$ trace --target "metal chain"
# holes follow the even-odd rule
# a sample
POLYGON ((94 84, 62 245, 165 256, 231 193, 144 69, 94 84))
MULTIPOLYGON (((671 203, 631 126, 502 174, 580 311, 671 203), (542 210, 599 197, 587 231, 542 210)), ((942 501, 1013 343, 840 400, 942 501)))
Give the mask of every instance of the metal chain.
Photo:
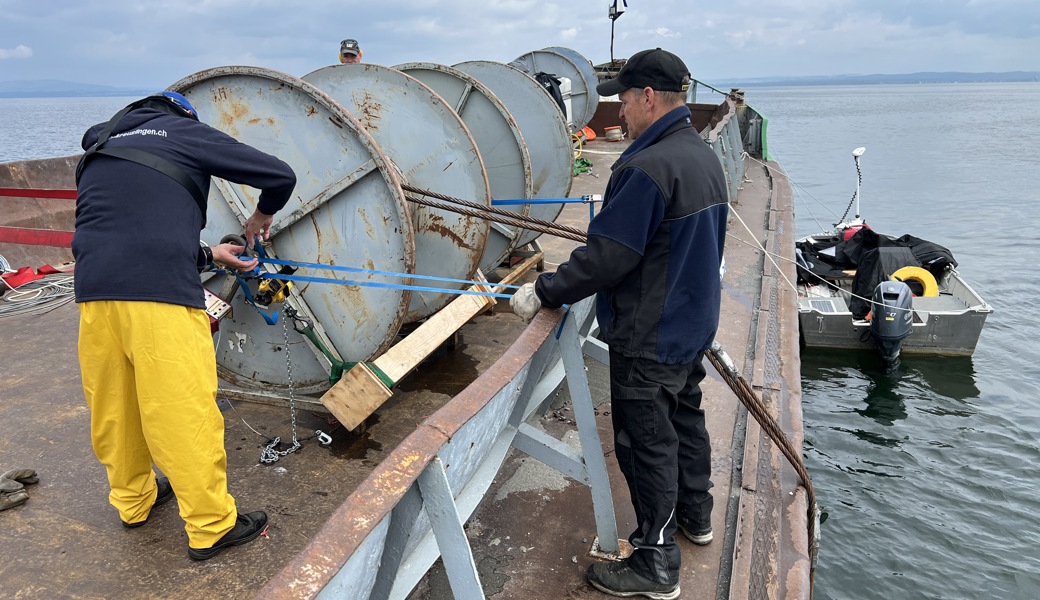
POLYGON ((291 361, 288 332, 288 319, 283 319, 283 334, 284 338, 289 394, 289 402, 291 419, 292 439, 293 445, 286 450, 280 451, 275 449, 281 442, 280 437, 276 437, 261 451, 260 458, 261 463, 270 464, 276 462, 281 458, 298 450, 301 446, 297 437, 296 414, 294 392, 294 383, 292 377, 291 361))

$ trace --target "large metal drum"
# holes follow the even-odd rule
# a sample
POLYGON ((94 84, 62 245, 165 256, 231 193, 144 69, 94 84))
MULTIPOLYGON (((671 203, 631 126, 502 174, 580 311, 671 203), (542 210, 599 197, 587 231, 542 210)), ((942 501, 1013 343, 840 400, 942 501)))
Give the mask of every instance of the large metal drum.
MULTIPOLYGON (((516 68, 500 63, 489 61, 469 61, 454 65, 456 69, 471 75, 492 91, 504 104, 519 125, 526 143, 531 152, 534 192, 533 198, 559 198, 568 196, 572 183, 573 157, 569 133, 562 114, 555 102, 533 78, 516 68)), ((531 217, 554 222, 562 210, 562 204, 533 204, 530 210, 531 217)), ((525 229, 516 245, 521 247, 535 239, 541 234, 525 229)))
MULTIPOLYGON (((285 160, 294 170, 299 181, 288 204, 274 217, 270 251, 280 258, 397 272, 411 272, 415 254, 411 224, 396 173, 361 124, 322 91, 292 76, 258 67, 219 67, 188 76, 170 87, 186 96, 198 110, 200 120, 248 144, 285 160)), ((304 315, 313 317, 317 331, 331 351, 346 361, 365 360, 388 349, 403 323, 411 294, 406 290, 317 283, 297 285, 289 302, 304 315)), ((232 300, 233 315, 222 321, 217 357, 220 377, 238 386, 276 390, 288 387, 283 322, 271 327, 244 301, 241 289, 232 300)), ((259 192, 249 187, 216 179, 210 190, 207 225, 201 236, 212 245, 227 233, 242 233, 244 221, 257 207, 259 192)), ((299 392, 326 389, 328 362, 316 356, 313 346, 290 328, 288 332, 293 366, 292 378, 299 392)), ((379 277, 323 271, 321 277, 359 280, 379 277)), ((210 291, 220 292, 226 277, 217 274, 204 283, 210 291)))
POLYGON ((585 58, 575 51, 566 48, 552 47, 526 53, 512 61, 511 65, 532 76, 542 72, 569 79, 571 84, 570 95, 571 114, 565 116, 572 131, 580 130, 591 120, 598 105, 598 95, 595 91, 596 78, 594 70, 585 58))
MULTIPOLYGON (((393 67, 419 80, 436 92, 455 110, 472 134, 484 163, 492 197, 496 199, 525 199, 533 196, 533 180, 530 154, 518 124, 503 103, 494 93, 475 78, 453 67, 431 63, 408 63, 393 67)), ((523 232, 522 228, 491 222, 489 236, 480 265, 483 272, 489 272, 500 264, 517 245, 523 232)), ((529 204, 502 207, 521 216, 529 216, 529 204)))
MULTIPOLYGON (((402 182, 412 186, 486 205, 490 203, 490 193, 483 163, 475 142, 461 119, 441 97, 416 79, 391 68, 368 64, 346 64, 326 67, 304 76, 304 80, 318 87, 352 113, 377 142, 400 174, 402 182)), ((488 222, 481 219, 419 205, 411 205, 416 252, 415 274, 466 280, 471 279, 479 266, 488 234, 488 222)), ((455 297, 450 293, 413 292, 406 319, 412 321, 427 317, 443 307, 455 297)), ((427 287, 461 288, 461 284, 418 280, 418 284, 427 287)))

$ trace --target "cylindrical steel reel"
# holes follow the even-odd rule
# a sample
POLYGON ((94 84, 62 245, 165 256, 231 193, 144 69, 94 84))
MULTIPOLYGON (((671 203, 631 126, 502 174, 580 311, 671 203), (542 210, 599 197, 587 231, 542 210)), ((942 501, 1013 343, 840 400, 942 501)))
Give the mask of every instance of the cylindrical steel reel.
POLYGON ((565 116, 571 131, 579 131, 593 118, 600 98, 595 90, 597 80, 593 66, 579 53, 566 47, 548 47, 541 50, 536 50, 523 54, 509 64, 532 76, 542 72, 569 79, 571 84, 570 93, 571 114, 565 116))
MULTIPOLYGON (((288 204, 275 216, 269 251, 280 258, 395 272, 413 272, 415 252, 411 222, 396 172, 363 126, 337 103, 316 87, 292 76, 259 67, 221 67, 196 73, 173 84, 170 88, 185 95, 197 110, 201 120, 248 144, 285 160, 296 172, 298 183, 288 204)), ((388 349, 403 323, 412 293, 406 290, 356 286, 304 283, 294 287, 289 302, 303 314, 313 317, 317 332, 332 352, 345 361, 365 360, 388 349)), ((234 384, 254 388, 285 388, 288 384, 283 326, 269 327, 257 311, 243 301, 241 289, 232 300, 233 316, 223 319, 216 359, 221 377, 234 384)), ((242 233, 244 221, 256 209, 259 192, 247 186, 216 180, 210 191, 207 226, 201 237, 212 244, 228 233, 242 233)), ((300 393, 327 388, 327 362, 317 357, 311 344, 289 328, 294 383, 300 393)), ((323 271, 319 276, 340 279, 382 279, 361 274, 323 271)), ((207 288, 218 294, 224 289, 225 276, 217 275, 204 282, 207 288)))
MULTIPOLYGON (((369 64, 345 64, 325 67, 304 76, 303 80, 320 88, 356 117, 376 141, 399 172, 404 184, 486 205, 490 204, 490 191, 482 160, 476 144, 462 120, 442 98, 418 80, 392 68, 369 64)), ((412 204, 411 211, 416 250, 415 274, 467 280, 472 278, 480 264, 489 228, 487 221, 453 212, 412 204)), ((413 292, 406 319, 410 322, 432 315, 455 297, 451 293, 413 292)), ((421 280, 421 286, 459 289, 461 284, 421 280)))
MULTIPOLYGON (((555 102, 531 76, 511 66, 491 61, 468 61, 454 65, 455 68, 474 77, 494 93, 503 103, 519 125, 525 141, 530 150, 534 187, 534 198, 560 198, 569 195, 572 182, 573 156, 570 138, 563 116, 555 102)), ((563 204, 532 204, 529 213, 531 217, 553 222, 562 210, 563 204)), ((516 248, 525 245, 536 239, 541 233, 525 230, 516 243, 516 248)))
MULTIPOLYGON (((493 199, 527 199, 533 197, 533 180, 531 158, 519 125, 504 104, 494 93, 475 78, 453 67, 431 63, 405 63, 394 68, 420 80, 443 98, 463 120, 476 142, 484 163, 493 199)), ((480 265, 485 273, 494 269, 515 249, 524 232, 522 228, 491 222, 488 240, 480 265)), ((503 208, 523 217, 529 216, 530 205, 509 205, 503 208)))

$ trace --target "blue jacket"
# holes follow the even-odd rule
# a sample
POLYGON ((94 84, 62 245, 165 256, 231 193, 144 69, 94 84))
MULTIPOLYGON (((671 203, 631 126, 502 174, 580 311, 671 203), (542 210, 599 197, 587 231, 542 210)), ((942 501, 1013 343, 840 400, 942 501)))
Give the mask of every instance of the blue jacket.
POLYGON ((601 212, 590 222, 587 244, 574 250, 568 261, 551 274, 544 274, 536 281, 536 290, 544 306, 557 307, 597 293, 597 320, 609 347, 625 356, 644 358, 667 364, 686 364, 711 345, 717 330, 721 299, 720 266, 723 253, 728 212, 728 194, 725 176, 719 159, 692 126, 688 107, 677 107, 647 128, 613 165, 601 212))
MULTIPOLYGON (((205 309, 203 289, 199 275, 200 253, 199 235, 206 217, 188 190, 170 177, 149 167, 118 158, 96 155, 84 167, 78 186, 75 231, 71 248, 76 262, 75 292, 77 302, 104 300, 154 301, 205 309)), ((242 143, 212 127, 188 117, 145 106, 127 113, 115 127, 106 147, 134 147, 170 160, 190 176, 206 195, 213 176, 261 189, 258 208, 263 214, 273 214, 287 203, 297 180, 291 168, 281 160, 242 143)), ((86 132, 81 145, 86 149, 94 144, 104 124, 97 124, 86 132)))

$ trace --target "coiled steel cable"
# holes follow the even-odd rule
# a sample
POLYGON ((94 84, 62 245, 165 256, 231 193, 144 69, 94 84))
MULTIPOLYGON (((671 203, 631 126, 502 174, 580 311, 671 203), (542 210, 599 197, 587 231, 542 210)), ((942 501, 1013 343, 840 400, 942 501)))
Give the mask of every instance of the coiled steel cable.
POLYGON ((26 283, 13 289, 5 281, 6 292, 0 299, 0 317, 27 315, 42 315, 74 300, 73 275, 64 273, 60 274, 49 274, 40 279, 26 283))

